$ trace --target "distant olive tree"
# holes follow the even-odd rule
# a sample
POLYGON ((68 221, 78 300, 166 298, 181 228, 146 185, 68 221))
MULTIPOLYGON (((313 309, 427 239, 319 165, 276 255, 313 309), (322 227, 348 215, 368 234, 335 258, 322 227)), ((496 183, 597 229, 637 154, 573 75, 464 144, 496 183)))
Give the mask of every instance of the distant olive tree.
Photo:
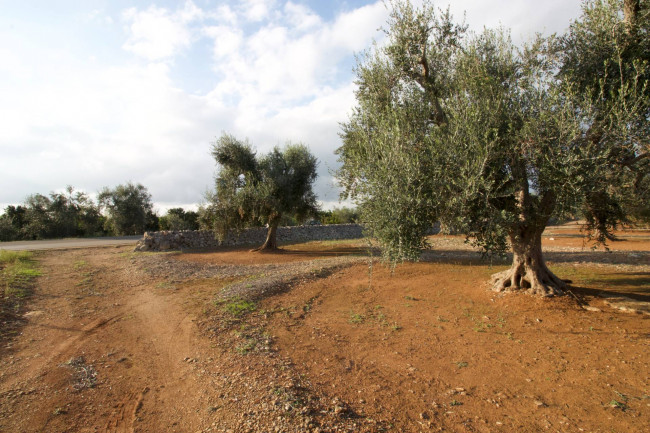
POLYGON ((119 185, 112 189, 105 187, 98 195, 99 207, 107 213, 106 230, 115 235, 134 235, 143 233, 146 229, 156 230, 158 227, 158 219, 153 210, 153 204, 151 200, 151 196, 146 188, 140 184, 135 184, 128 182, 127 184, 119 185))
POLYGON ((290 216, 300 221, 317 214, 318 208, 313 188, 316 177, 317 160, 304 144, 288 144, 282 149, 276 147, 266 155, 257 156, 248 142, 241 141, 228 134, 224 134, 212 145, 212 154, 219 168, 214 191, 208 193, 206 197, 208 204, 202 211, 203 224, 215 231, 218 235, 224 237, 229 231, 262 224, 269 226, 265 243, 256 250, 277 250, 276 230, 284 215, 290 216))
POLYGON ((103 220, 98 207, 88 195, 81 191, 76 191, 72 186, 68 186, 64 193, 50 193, 49 213, 54 237, 85 236, 102 235, 102 229, 103 220))
POLYGON ((358 218, 358 214, 356 210, 351 208, 345 207, 337 208, 339 207, 335 207, 331 210, 325 211, 321 211, 319 214, 320 222, 323 224, 347 224, 356 222, 358 218))
POLYGON ((14 206, 10 205, 5 208, 4 213, 0 217, 0 241, 4 242, 16 240, 21 238, 22 217, 25 209, 21 206, 14 206))
POLYGON ((186 211, 182 208, 170 208, 165 215, 159 218, 159 225, 161 230, 199 230, 199 225, 198 220, 199 214, 194 211, 186 211))

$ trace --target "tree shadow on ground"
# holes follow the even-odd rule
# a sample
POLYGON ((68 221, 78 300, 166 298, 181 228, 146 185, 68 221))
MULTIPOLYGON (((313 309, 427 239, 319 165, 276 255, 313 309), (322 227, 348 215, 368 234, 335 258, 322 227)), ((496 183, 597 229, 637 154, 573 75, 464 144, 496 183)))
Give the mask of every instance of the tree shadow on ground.
MULTIPOLYGON (((317 257, 322 256, 326 257, 337 256, 360 256, 369 255, 369 248, 361 247, 343 247, 335 246, 331 248, 319 249, 295 248, 288 246, 281 247, 276 250, 251 251, 252 246, 227 247, 205 248, 183 250, 182 254, 186 255, 216 253, 214 254, 225 253, 231 253, 240 252, 245 254, 253 252, 263 254, 272 254, 293 255, 310 256, 317 257)), ((377 248, 373 248, 372 255, 380 255, 381 251, 377 248)))
POLYGON ((575 286, 571 285, 570 289, 573 294, 577 296, 580 303, 587 304, 586 298, 613 298, 624 297, 644 302, 650 302, 650 292, 646 291, 637 291, 633 289, 617 289, 611 290, 591 287, 575 286))
MULTIPOLYGON (((315 257, 326 256, 324 257, 339 256, 362 256, 369 255, 368 249, 361 247, 335 247, 335 248, 319 250, 299 249, 294 249, 280 248, 274 251, 264 251, 263 254, 276 254, 293 255, 315 257)), ((372 254, 379 254, 379 250, 375 250, 372 254)))
POLYGON ((650 302, 650 272, 638 272, 622 273, 618 272, 604 275, 597 275, 588 282, 599 288, 591 289, 595 292, 595 296, 624 296, 641 301, 650 302))
MULTIPOLYGON (((582 262, 587 263, 612 264, 645 265, 650 254, 646 252, 631 252, 636 254, 630 256, 629 252, 622 253, 612 252, 580 252, 570 251, 564 252, 552 251, 548 251, 543 253, 546 261, 556 263, 569 263, 582 262)), ((479 251, 471 250, 437 249, 426 250, 422 253, 421 260, 425 262, 476 265, 493 265, 498 266, 511 264, 512 258, 512 253, 507 253, 503 256, 484 257, 479 251)))

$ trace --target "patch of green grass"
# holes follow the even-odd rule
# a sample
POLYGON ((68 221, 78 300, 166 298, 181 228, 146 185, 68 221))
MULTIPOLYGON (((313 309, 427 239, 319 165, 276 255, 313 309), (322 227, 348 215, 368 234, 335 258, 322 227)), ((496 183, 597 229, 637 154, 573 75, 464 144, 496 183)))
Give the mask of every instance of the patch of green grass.
POLYGON ((239 317, 243 315, 247 314, 256 310, 257 306, 255 302, 247 300, 240 298, 233 298, 225 302, 223 309, 230 314, 235 317, 239 317))
POLYGON ((80 270, 84 268, 88 265, 88 262, 84 260, 80 260, 73 263, 73 269, 78 270, 80 270))
POLYGON ((450 402, 450 406, 459 406, 463 404, 463 403, 454 399, 450 402))
POLYGON ((481 320, 475 320, 475 324, 474 331, 477 332, 487 332, 487 329, 491 328, 494 326, 492 324, 484 322, 481 320))
POLYGON ((625 410, 628 408, 626 403, 625 402, 621 402, 614 399, 609 404, 609 406, 616 408, 618 408, 624 411, 625 410))
POLYGON ((0 299, 3 308, 11 306, 17 309, 20 304, 19 300, 28 296, 31 288, 31 283, 33 279, 41 275, 41 273, 33 257, 32 253, 24 251, 14 251, 0 250, 0 287, 2 287, 3 295, 0 299))
POLYGON ((32 260, 32 253, 25 251, 18 251, 0 250, 0 263, 1 265, 16 263, 14 262, 18 261, 32 260))
POLYGON ((464 361, 460 361, 455 363, 458 368, 464 368, 468 366, 468 363, 464 361))
POLYGON ((365 317, 363 315, 356 313, 351 313, 350 315, 349 322, 353 324, 360 324, 364 322, 365 321, 365 317))

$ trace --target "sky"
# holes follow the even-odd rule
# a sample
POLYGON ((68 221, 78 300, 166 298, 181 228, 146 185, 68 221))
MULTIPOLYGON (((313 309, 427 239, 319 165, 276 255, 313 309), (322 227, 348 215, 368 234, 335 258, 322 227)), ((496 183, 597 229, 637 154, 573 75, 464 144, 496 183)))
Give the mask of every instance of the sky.
MULTIPOLYGON (((195 208, 213 186, 216 166, 210 154, 211 144, 224 132, 249 141, 261 154, 289 142, 306 144, 319 161, 319 176, 314 189, 325 210, 338 205, 339 192, 333 173, 339 166, 334 152, 340 145, 340 124, 346 121, 354 105, 354 68, 357 56, 379 39, 389 13, 383 1, 359 0, 196 0, 192 1, 58 0, 0 0, 0 208, 23 202, 29 194, 64 190, 67 184, 89 193, 130 181, 147 187, 160 214, 172 207, 195 208)), ((473 31, 501 25, 512 30, 513 41, 520 43, 540 33, 563 32, 580 13, 579 0, 454 0, 450 10, 458 20, 464 19, 473 31)), ((445 9, 450 0, 433 3, 445 9)))

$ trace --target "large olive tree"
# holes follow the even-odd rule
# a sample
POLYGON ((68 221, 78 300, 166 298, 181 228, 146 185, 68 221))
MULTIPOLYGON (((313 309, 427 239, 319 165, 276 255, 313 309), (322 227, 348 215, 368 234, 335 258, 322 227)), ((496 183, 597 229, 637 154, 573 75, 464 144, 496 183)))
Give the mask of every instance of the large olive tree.
MULTIPOLYGON (((583 209, 602 240, 625 213, 617 200, 635 195, 628 181, 632 173, 643 178, 643 149, 647 142, 648 98, 646 84, 647 65, 639 58, 629 68, 620 50, 631 49, 615 45, 609 55, 579 72, 568 71, 567 45, 560 40, 539 38, 521 49, 513 45, 506 30, 486 30, 478 35, 467 35, 463 26, 455 24, 447 12, 436 13, 430 3, 418 10, 407 1, 395 1, 390 19, 386 44, 374 48, 358 66, 357 108, 343 128, 343 145, 338 151, 342 165, 339 175, 347 195, 357 200, 369 233, 383 244, 386 256, 393 260, 418 259, 427 227, 438 220, 462 229, 474 243, 490 254, 513 250, 512 268, 493 277, 496 290, 526 289, 544 295, 562 294, 567 284, 548 270, 542 255, 541 234, 552 216, 583 209), (598 75, 613 64, 630 71, 611 81, 593 78, 581 87, 578 80, 587 74, 598 75)), ((594 9, 613 10, 608 17, 617 17, 621 23, 609 31, 628 32, 619 1, 585 3, 585 17, 594 9)), ((566 41, 576 36, 579 26, 608 25, 600 21, 591 22, 583 18, 575 23, 566 41)), ((643 3, 633 21, 638 28, 644 28, 640 21, 647 9, 643 3)), ((632 46, 648 36, 627 38, 632 46)), ((579 54, 588 58, 593 53, 586 51, 579 54)))
POLYGON ((282 149, 275 147, 269 154, 257 156, 248 142, 241 141, 228 134, 224 134, 212 145, 212 154, 220 168, 216 180, 215 190, 207 194, 208 206, 203 209, 203 223, 214 230, 218 235, 223 237, 230 231, 257 224, 266 224, 268 228, 267 237, 264 244, 256 250, 277 250, 276 231, 283 215, 293 216, 300 221, 317 214, 318 207, 313 189, 313 184, 317 176, 317 160, 304 144, 288 144, 282 149))

